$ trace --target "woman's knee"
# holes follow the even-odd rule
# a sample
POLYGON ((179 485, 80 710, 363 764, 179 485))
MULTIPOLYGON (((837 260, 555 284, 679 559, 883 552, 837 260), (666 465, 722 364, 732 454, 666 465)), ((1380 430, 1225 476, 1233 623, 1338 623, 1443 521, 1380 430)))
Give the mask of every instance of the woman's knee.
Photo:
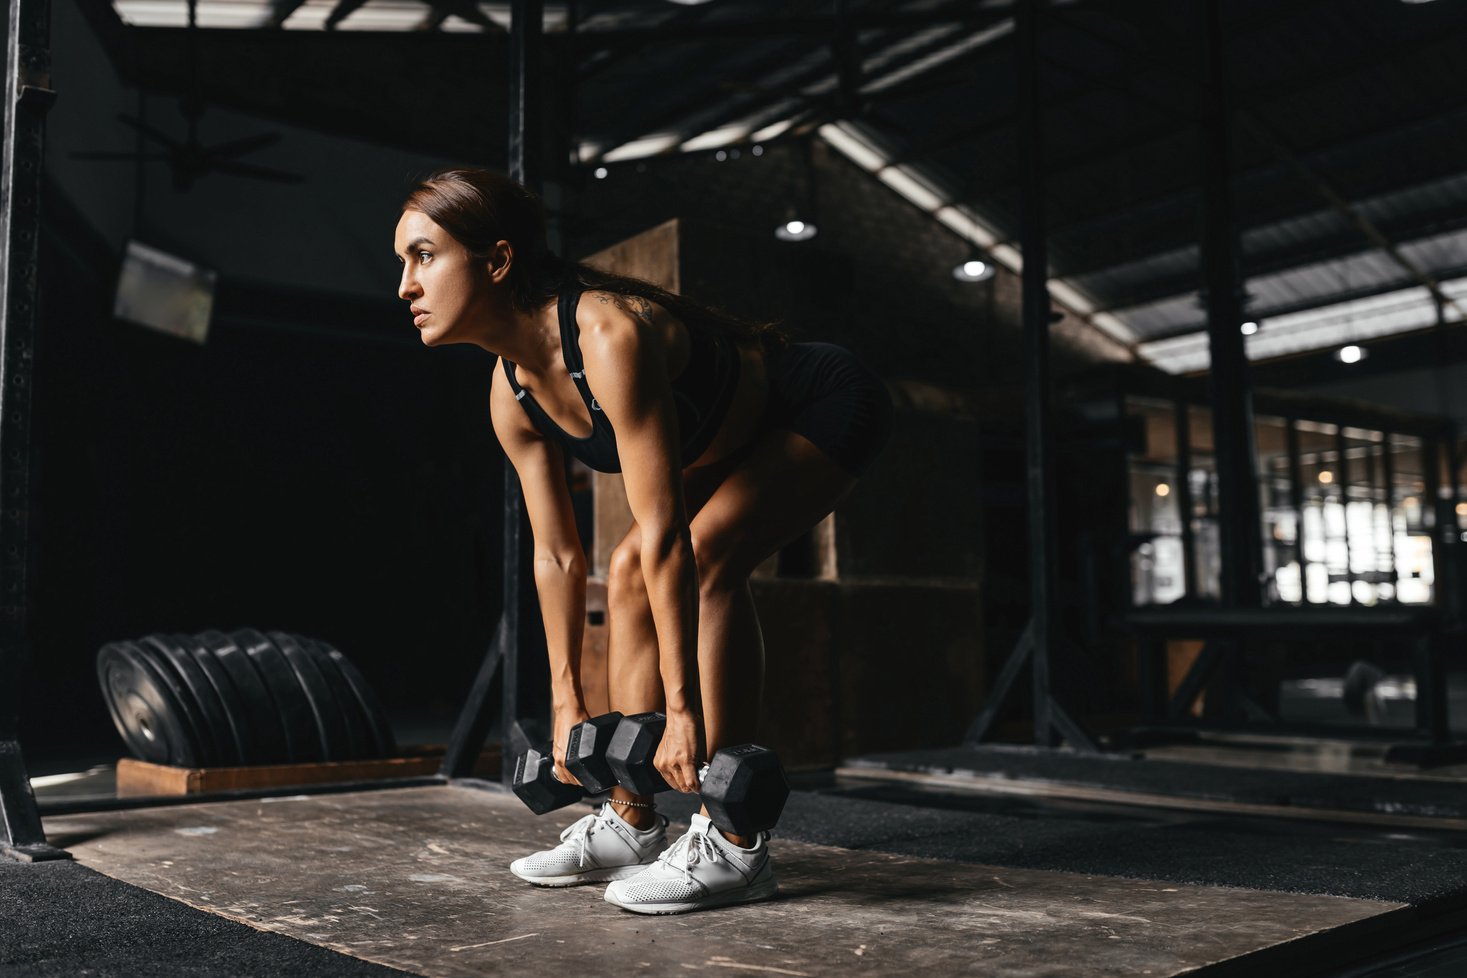
POLYGON ((752 572, 752 566, 745 566, 748 562, 742 559, 731 544, 718 538, 694 534, 692 543, 697 567, 700 592, 704 593, 732 591, 744 585, 752 572))
POLYGON ((630 534, 611 551, 608 567, 608 596, 610 600, 616 600, 611 595, 630 595, 645 591, 645 584, 641 567, 641 551, 639 538, 634 534, 630 534))

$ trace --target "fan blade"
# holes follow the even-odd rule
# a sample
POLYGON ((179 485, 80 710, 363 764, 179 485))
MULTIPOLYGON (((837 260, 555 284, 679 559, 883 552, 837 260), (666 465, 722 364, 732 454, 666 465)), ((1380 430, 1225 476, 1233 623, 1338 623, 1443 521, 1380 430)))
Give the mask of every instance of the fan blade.
POLYGON ((180 144, 165 133, 152 126, 124 113, 119 113, 117 118, 127 125, 137 130, 146 137, 162 143, 170 148, 175 148, 180 144))
POLYGON ((223 159, 243 155, 276 143, 283 137, 279 131, 265 133, 219 144, 205 150, 205 156, 212 160, 223 159))
POLYGON ((470 0, 429 0, 431 6, 484 28, 487 32, 499 34, 505 33, 504 28, 486 15, 470 0))
POLYGON ((354 12, 365 4, 367 0, 339 0, 324 22, 324 28, 328 30, 334 30, 337 26, 354 12))
POLYGON ((267 22, 269 25, 277 28, 281 27, 284 23, 298 8, 304 4, 305 0, 272 0, 270 16, 267 22))
POLYGON ((215 172, 232 173, 237 175, 254 177, 271 180, 283 183, 301 183, 305 179, 303 175, 250 164, 231 162, 212 163, 207 169, 215 172))
POLYGON ((69 154, 70 158, 88 160, 171 160, 171 154, 161 152, 145 153, 101 151, 74 151, 69 154))

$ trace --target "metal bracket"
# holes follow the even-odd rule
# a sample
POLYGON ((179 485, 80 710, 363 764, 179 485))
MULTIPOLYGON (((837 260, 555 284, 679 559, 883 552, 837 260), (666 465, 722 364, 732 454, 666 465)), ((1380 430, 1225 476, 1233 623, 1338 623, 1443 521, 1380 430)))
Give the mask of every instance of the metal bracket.
POLYGON ((55 90, 40 86, 21 84, 17 102, 22 105, 32 106, 44 110, 49 110, 56 100, 57 94, 55 90))
POLYGON ((17 862, 34 863, 53 861, 70 860, 74 859, 71 853, 45 843, 39 843, 16 846, 0 844, 0 856, 17 862))

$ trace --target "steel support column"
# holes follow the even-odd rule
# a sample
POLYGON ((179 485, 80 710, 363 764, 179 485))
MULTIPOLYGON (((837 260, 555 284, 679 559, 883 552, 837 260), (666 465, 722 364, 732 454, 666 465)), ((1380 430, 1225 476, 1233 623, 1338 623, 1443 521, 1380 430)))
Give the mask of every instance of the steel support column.
POLYGON ((1260 606, 1261 537, 1250 373, 1242 334, 1243 298, 1231 185, 1230 127, 1221 0, 1206 0, 1207 60, 1204 150, 1205 202, 1203 244, 1210 357, 1209 386, 1219 491, 1222 601, 1225 607, 1250 608, 1260 606))
MULTIPOLYGON (((1250 374, 1241 327, 1245 313, 1231 185, 1230 119, 1221 0, 1207 0, 1204 8, 1207 51, 1204 84, 1204 231, 1202 244, 1211 366, 1208 377, 1218 483, 1221 597, 1225 608, 1261 607, 1262 550, 1250 374)), ((1208 687, 1204 716, 1226 723, 1242 719, 1241 700, 1243 642, 1230 643, 1208 687)))
POLYGON ((1076 749, 1097 750, 1094 740, 1055 700, 1051 692, 1051 650, 1061 647, 1055 614, 1056 562, 1052 435, 1050 429, 1049 335, 1051 303, 1047 285, 1048 270, 1043 201, 1044 183, 1040 92, 1039 19, 1045 0, 1016 0, 1014 7, 1017 72, 1018 155, 1024 178, 1021 197, 1022 309, 1026 420, 1026 476, 1028 511, 1031 612, 1029 624, 965 739, 972 745, 982 741, 990 731, 1003 697, 1027 656, 1032 669, 1033 735, 1037 746, 1056 747, 1063 740, 1076 749))
MULTIPOLYGON (((501 694, 499 715, 502 734, 502 781, 507 784, 512 780, 515 758, 548 736, 549 668, 545 654, 536 652, 541 631, 533 586, 525 586, 533 576, 532 547, 520 480, 506 457, 503 472, 503 599, 501 616, 492 647, 484 661, 456 726, 440 772, 449 777, 468 778, 492 726, 492 692, 497 678, 501 694)), ((538 193, 541 185, 540 101, 542 68, 543 0, 513 0, 511 11, 508 158, 509 175, 538 193)))
POLYGON ((7 19, 3 154, 0 164, 0 337, 0 821, 3 825, 0 854, 23 862, 71 858, 46 842, 19 742, 19 716, 30 659, 28 612, 30 415, 34 342, 37 316, 40 203, 46 113, 54 99, 49 76, 50 0, 10 0, 7 19))
MULTIPOLYGON (((549 735, 549 664, 544 652, 539 650, 538 604, 533 586, 533 547, 520 482, 507 459, 504 468, 504 609, 507 616, 504 632, 504 671, 502 714, 502 780, 507 784, 512 780, 514 758, 549 735)), ((513 0, 512 11, 511 70, 509 129, 509 175, 539 194, 543 180, 541 155, 543 0, 513 0)))
POLYGON ((1042 126, 1039 85, 1038 13, 1042 0, 1019 0, 1015 5, 1016 47, 1018 66, 1018 153, 1023 180, 1021 187, 1022 313, 1026 424, 1026 477, 1029 529, 1033 698, 1033 725, 1036 744, 1054 747, 1058 742, 1051 707, 1050 684, 1050 653, 1054 638, 1054 604, 1056 553, 1054 538, 1053 453, 1050 410, 1049 355, 1049 314, 1051 306, 1047 285, 1048 266, 1044 224, 1042 126))

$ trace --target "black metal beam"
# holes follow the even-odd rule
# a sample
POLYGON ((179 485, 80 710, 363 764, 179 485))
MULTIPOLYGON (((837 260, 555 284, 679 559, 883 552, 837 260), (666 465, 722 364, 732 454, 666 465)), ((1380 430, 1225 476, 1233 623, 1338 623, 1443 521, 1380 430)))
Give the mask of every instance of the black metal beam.
MULTIPOLYGON (((537 608, 533 589, 524 583, 532 577, 532 554, 521 484, 507 457, 503 469, 503 603, 495 637, 460 714, 441 769, 444 777, 469 778, 492 726, 493 690, 498 679, 503 782, 512 781, 515 759, 545 736, 548 727, 549 689, 548 658, 536 653, 540 631, 535 626, 537 608)), ((514 0, 512 8, 508 150, 510 176, 538 193, 541 186, 541 107, 543 0, 514 0)))
POLYGON ((1030 616, 1027 626, 965 738, 973 746, 989 734, 1003 700, 1026 659, 1031 668, 1033 736, 1037 747, 1054 748, 1063 741, 1076 750, 1098 751, 1093 737, 1057 702, 1051 691, 1052 652, 1066 647, 1060 635, 1057 601, 1057 557, 1049 367, 1049 338, 1051 303, 1047 285, 1048 270, 1043 199, 1045 177, 1040 82, 1039 23, 1046 0, 1015 0, 1015 33, 1018 119, 1018 156, 1025 178, 1021 210, 1023 366, 1024 373, 1026 486, 1029 548, 1030 616))
POLYGON ((1207 0, 1204 8, 1207 51, 1205 61, 1205 152, 1204 259, 1210 359, 1209 388, 1219 489, 1222 604, 1228 608, 1252 608, 1260 606, 1261 550, 1251 387, 1241 325, 1243 318, 1243 284, 1240 277, 1232 195, 1230 121, 1221 0, 1207 0))
POLYGON ((29 623, 29 555, 31 397, 37 312, 40 209, 46 115, 55 98, 50 79, 50 0, 10 0, 7 12, 3 136, 0 164, 0 830, 0 856, 28 862, 71 858, 47 842, 31 788, 19 737, 20 711, 32 656, 29 623))
MULTIPOLYGON (((584 20, 573 13, 562 43, 569 42, 575 56, 561 62, 575 66, 575 80, 581 83, 586 83, 642 50, 655 44, 659 37, 649 30, 640 44, 621 44, 613 47, 584 52, 580 51, 576 36, 582 31, 584 20)), ((702 4, 693 6, 680 6, 668 9, 664 18, 658 22, 658 27, 665 29, 690 25, 703 19, 710 10, 716 9, 714 4, 702 4)))
MULTIPOLYGON (((1120 138, 1115 145, 1089 146, 1069 156, 1057 157, 1051 161, 1050 173, 1053 178, 1063 178, 1070 169, 1119 155, 1124 156, 1134 152, 1138 142, 1171 132, 1176 126, 1169 119, 1166 124, 1139 132, 1128 132, 1118 128, 1113 131, 1120 138)), ((1072 104, 1093 94, 1094 86, 1088 79, 1081 79, 1079 84, 1067 91, 1052 97, 1046 102, 1046 110, 1051 112, 1067 108, 1072 104)), ((1002 113, 968 130, 970 136, 976 139, 997 133, 1017 123, 1015 113, 1002 113)), ((1148 69, 1143 53, 1127 47, 1123 53, 1128 65, 1126 72, 1112 86, 1126 85, 1132 76, 1148 69)), ((1080 33, 1089 33, 1073 15, 1049 14, 1056 27, 1074 29, 1080 33)), ((871 101, 884 101, 891 97, 899 98, 909 93, 905 85, 873 95, 871 101)), ((997 192, 1010 192, 1017 189, 1022 181, 1022 173, 1017 173, 1007 183, 996 187, 997 192)), ((952 65, 991 53, 979 48, 966 53, 952 65)), ((1253 29, 1242 33, 1250 34, 1273 23, 1277 17, 1254 24, 1253 29)), ((1329 0, 1303 0, 1303 6, 1307 7, 1324 3, 1329 0)), ((1120 43, 1100 35, 1097 39, 1114 46, 1120 43)), ((1062 228, 1057 224, 1050 229, 1052 233, 1062 228)), ((1111 10, 1123 10, 1121 6, 1112 6, 1111 10)))
MULTIPOLYGON (((516 758, 549 734, 549 669, 547 655, 537 652, 539 630, 536 626, 538 606, 531 581, 533 572, 532 548, 522 491, 517 474, 506 457, 504 468, 504 583, 502 669, 502 782, 511 783, 516 758)), ((514 0, 512 7, 509 150, 509 175, 537 193, 543 188, 542 150, 543 0, 514 0)))
MULTIPOLYGON (((1269 319, 1337 304, 1419 287, 1419 282, 1413 277, 1403 274, 1396 278, 1353 289, 1338 291, 1291 302, 1272 305, 1253 304, 1249 307, 1248 319, 1265 322, 1269 319)), ((1206 328, 1205 320, 1187 324, 1167 331, 1139 337, 1138 343, 1148 343, 1195 334, 1206 328)), ((1439 282, 1467 276, 1467 264, 1454 268, 1437 268, 1432 271, 1439 282)), ((1380 341, 1372 339, 1372 344, 1380 341)))
POLYGON ((1193 502, 1190 482, 1191 460, 1190 418, 1191 404, 1184 399, 1174 401, 1175 442, 1177 455, 1176 467, 1177 491, 1176 496, 1180 522, 1180 531, 1184 564, 1183 570, 1184 596, 1190 599, 1197 598, 1195 535, 1193 529, 1193 502))
MULTIPOLYGON (((1379 250, 1354 228, 1333 231, 1328 235, 1303 244, 1288 244, 1243 257, 1243 274, 1247 279, 1284 272, 1337 259, 1368 254, 1379 250)), ((1467 229, 1467 200, 1458 203, 1439 206, 1428 212, 1383 219, 1377 227, 1400 248, 1442 234, 1467 229)), ((1150 279, 1125 289, 1123 294, 1113 295, 1100 311, 1111 312, 1124 316, 1124 311, 1195 293, 1196 270, 1188 270, 1150 279)), ((1086 271, 1066 272, 1066 279, 1085 287, 1084 276, 1093 272, 1106 273, 1104 266, 1086 271)), ((1173 330, 1164 335, 1184 335, 1198 327, 1173 330)), ((1421 283, 1413 276, 1406 279, 1413 287, 1421 283)), ((1332 293, 1328 301, 1334 302, 1338 293, 1332 293)))
MULTIPOLYGON (((828 37, 831 30, 830 16, 796 16, 779 18, 736 20, 721 19, 714 23, 663 23, 643 28, 621 28, 585 31, 583 35, 591 48, 612 48, 623 45, 643 45, 650 39, 657 42, 673 42, 737 38, 828 37)), ((981 9, 970 3, 953 3, 937 10, 914 12, 860 13, 850 15, 850 27, 856 31, 880 30, 908 33, 940 26, 962 27, 990 23, 995 17, 995 11, 981 9)), ((997 12, 998 17, 1007 17, 1007 12, 997 12)))
POLYGON ((1014 11, 1017 55, 1018 159, 1022 174, 1021 247, 1023 258, 1021 293, 1025 387, 1026 477, 1029 530, 1029 562, 1033 687, 1033 722, 1035 742, 1042 746, 1057 746, 1058 740, 1051 708, 1050 653, 1055 644, 1056 549, 1054 539, 1053 444, 1050 428, 1049 335, 1050 298, 1047 286, 1048 269, 1043 202, 1044 184, 1041 107, 1039 97, 1039 62, 1038 19, 1042 0, 1019 0, 1014 11))
MULTIPOLYGON (((769 113, 786 101, 796 100, 799 106, 788 111, 790 115, 815 111, 818 121, 841 117, 842 113, 838 98, 805 99, 801 93, 807 87, 836 74, 832 61, 826 56, 811 59, 811 64, 788 77, 777 87, 746 96, 726 100, 715 115, 706 115, 707 98, 701 91, 692 93, 689 97, 640 127, 645 132, 679 132, 689 136, 718 129, 737 119, 755 118, 769 113), (686 121, 695 114, 699 120, 690 126, 686 121)), ((867 83, 904 68, 955 42, 951 35, 943 35, 905 52, 900 60, 877 71, 865 71, 867 83)), ((800 41, 771 53, 770 57, 742 69, 744 73, 765 71, 796 58, 824 52, 800 41)), ((877 56, 898 38, 885 33, 859 43, 860 53, 853 56, 864 72, 864 62, 877 56)), ((990 23, 1006 18, 1006 13, 988 13, 985 22, 990 23)), ((827 32, 834 30, 834 21, 826 19, 827 32)))

